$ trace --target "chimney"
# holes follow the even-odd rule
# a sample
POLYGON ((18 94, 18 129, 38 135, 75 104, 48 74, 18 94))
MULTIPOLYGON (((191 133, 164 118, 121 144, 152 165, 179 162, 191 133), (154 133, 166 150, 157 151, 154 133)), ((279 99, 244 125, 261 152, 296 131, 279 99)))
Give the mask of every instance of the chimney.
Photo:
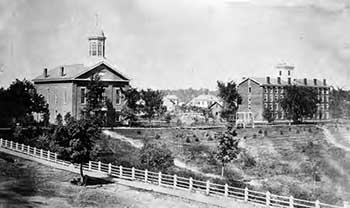
POLYGON ((48 72, 47 68, 44 68, 43 73, 44 78, 48 77, 48 72))
POLYGON ((308 79, 304 78, 304 85, 307 85, 307 80, 308 79))
POLYGON ((64 67, 62 66, 59 68, 61 69, 60 74, 61 76, 65 76, 64 67))
POLYGON ((317 79, 313 79, 315 87, 316 85, 317 87, 317 79))
POLYGON ((268 76, 267 75, 266 80, 267 84, 270 84, 270 77, 268 76))
POLYGON ((288 77, 288 85, 291 85, 291 77, 288 77))
POLYGON ((326 79, 323 79, 323 85, 326 86, 327 84, 326 79))
POLYGON ((281 77, 277 77, 277 83, 280 84, 281 84, 281 77))

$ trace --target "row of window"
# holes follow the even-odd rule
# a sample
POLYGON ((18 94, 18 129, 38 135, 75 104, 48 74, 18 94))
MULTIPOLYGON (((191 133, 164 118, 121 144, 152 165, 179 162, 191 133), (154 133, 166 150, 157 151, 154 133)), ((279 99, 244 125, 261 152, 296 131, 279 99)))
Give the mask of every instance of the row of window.
POLYGON ((58 104, 58 101, 59 97, 63 97, 63 104, 67 104, 68 95, 67 93, 67 89, 63 87, 62 96, 59 96, 59 90, 57 88, 53 88, 53 89, 48 88, 47 87, 46 92, 38 92, 41 94, 46 98, 46 101, 49 105, 51 102, 52 97, 54 99, 53 102, 53 103, 58 104))
MULTIPOLYGON (((114 90, 115 96, 115 104, 120 105, 122 101, 122 95, 121 90, 117 88, 117 89, 114 90)), ((81 87, 80 99, 80 103, 83 104, 87 103, 86 102, 86 95, 87 91, 86 87, 81 87)), ((102 102, 105 102, 107 97, 106 91, 105 89, 102 95, 102 100, 103 98, 102 102)))

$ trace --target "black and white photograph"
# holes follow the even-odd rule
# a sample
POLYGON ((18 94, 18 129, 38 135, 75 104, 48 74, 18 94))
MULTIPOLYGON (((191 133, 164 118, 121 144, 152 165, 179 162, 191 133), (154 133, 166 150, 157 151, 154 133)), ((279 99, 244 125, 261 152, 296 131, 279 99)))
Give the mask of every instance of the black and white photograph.
POLYGON ((242 208, 350 208, 350 0, 73 0, 0 0, 0 208, 242 208))

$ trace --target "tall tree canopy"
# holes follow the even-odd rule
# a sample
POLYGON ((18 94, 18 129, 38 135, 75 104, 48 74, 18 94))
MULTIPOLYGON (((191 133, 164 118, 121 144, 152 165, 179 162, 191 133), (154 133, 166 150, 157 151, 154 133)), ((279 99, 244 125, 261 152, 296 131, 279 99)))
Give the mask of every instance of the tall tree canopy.
POLYGON ((41 116, 43 120, 48 117, 43 115, 48 114, 48 105, 42 95, 38 94, 33 84, 29 81, 24 79, 23 81, 16 79, 7 89, 1 88, 0 91, 0 123, 2 126, 9 125, 13 122, 17 123, 18 122, 22 124, 22 125, 26 125, 34 122, 33 113, 36 113, 41 116))
POLYGON ((87 86, 87 90, 86 97, 87 101, 86 112, 88 115, 89 116, 91 112, 96 113, 100 111, 104 104, 102 101, 103 100, 103 96, 104 88, 103 84, 100 80, 100 76, 96 74, 96 75, 91 76, 91 78, 89 83, 87 86))
POLYGON ((334 118, 350 118, 350 91, 345 90, 340 88, 333 88, 330 92, 330 109, 331 117, 334 118))
POLYGON ((161 92, 157 90, 154 90, 148 89, 146 90, 142 90, 141 93, 142 105, 141 109, 143 113, 143 117, 149 120, 153 119, 155 116, 159 116, 163 114, 166 110, 163 105, 163 96, 161 92))
POLYGON ((231 81, 226 83, 218 81, 217 82, 219 93, 219 97, 221 97, 224 102, 224 107, 222 111, 221 116, 225 119, 230 122, 234 121, 235 115, 238 109, 238 105, 240 105, 242 101, 242 99, 237 90, 237 86, 236 86, 235 82, 231 81))
POLYGON ((292 85, 294 86, 287 86, 285 89, 285 95, 284 97, 281 101, 281 105, 283 109, 286 113, 286 115, 288 119, 292 119, 294 123, 299 123, 303 122, 303 119, 310 117, 312 117, 317 111, 317 105, 320 101, 318 98, 317 90, 315 88, 300 86, 292 85))

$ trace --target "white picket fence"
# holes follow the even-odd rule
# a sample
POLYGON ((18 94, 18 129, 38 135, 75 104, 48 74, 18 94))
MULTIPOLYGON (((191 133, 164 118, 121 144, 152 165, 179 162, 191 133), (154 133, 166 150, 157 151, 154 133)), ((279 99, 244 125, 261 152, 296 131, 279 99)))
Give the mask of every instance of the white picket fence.
MULTIPOLYGON (((89 163, 82 165, 85 170, 95 171, 107 174, 114 177, 127 180, 138 181, 176 189, 198 192, 207 195, 230 198, 241 200, 246 202, 260 204, 269 207, 298 208, 350 208, 349 203, 345 202, 343 206, 339 206, 326 204, 319 201, 311 201, 294 198, 293 196, 288 197, 272 194, 268 192, 260 192, 251 190, 246 187, 245 189, 230 186, 226 184, 216 184, 209 181, 202 181, 191 178, 182 177, 175 175, 170 175, 159 172, 155 172, 137 169, 133 167, 131 168, 102 163, 102 162, 89 161, 89 163)), ((72 165, 72 163, 58 159, 57 154, 52 152, 11 141, 5 140, 1 138, 0 141, 0 148, 5 148, 9 150, 19 152, 26 155, 50 161, 51 162, 67 166, 72 165)), ((76 167, 80 166, 77 164, 73 164, 76 167)))

